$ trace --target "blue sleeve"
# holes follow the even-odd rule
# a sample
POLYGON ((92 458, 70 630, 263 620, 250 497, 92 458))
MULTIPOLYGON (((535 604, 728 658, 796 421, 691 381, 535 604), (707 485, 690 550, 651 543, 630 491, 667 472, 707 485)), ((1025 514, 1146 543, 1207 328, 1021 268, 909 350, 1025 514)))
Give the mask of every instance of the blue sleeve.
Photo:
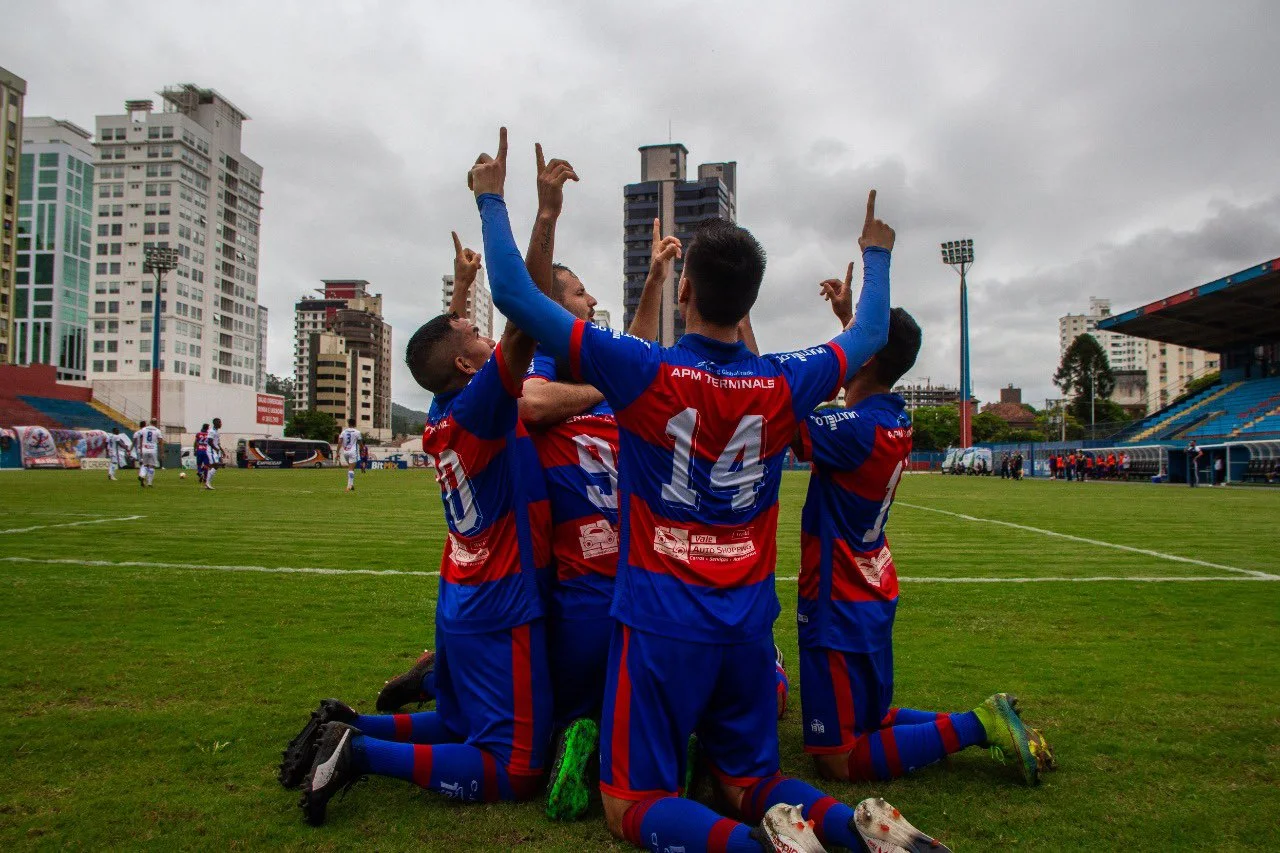
POLYGON ((852 326, 836 337, 831 343, 844 353, 844 371, 841 384, 848 382, 861 366, 885 345, 888 339, 890 304, 890 281, 889 274, 891 254, 888 250, 872 247, 863 251, 864 279, 852 326))
POLYGON ((569 364, 575 379, 589 383, 597 388, 615 411, 620 411, 630 405, 652 382, 662 362, 662 348, 653 342, 628 335, 618 330, 606 330, 578 319, 572 329, 569 364))
POLYGON ((455 421, 467 431, 482 439, 498 439, 515 428, 518 417, 518 400, 521 388, 512 386, 510 375, 499 347, 459 393, 449 410, 455 421))
POLYGON ((476 199, 482 221, 484 254, 488 267, 494 304, 506 317, 524 332, 538 341, 554 356, 567 356, 569 348, 570 336, 575 318, 561 306, 541 292, 529 276, 524 260, 514 240, 504 199, 495 194, 483 194, 476 199))
POLYGON ((558 381, 556 359, 545 352, 542 347, 538 347, 526 373, 526 379, 533 378, 541 378, 551 382, 558 381))
POLYGON ((843 409, 811 413, 801 424, 797 457, 803 460, 814 462, 822 466, 839 470, 852 470, 862 465, 874 449, 876 438, 875 423, 843 409))

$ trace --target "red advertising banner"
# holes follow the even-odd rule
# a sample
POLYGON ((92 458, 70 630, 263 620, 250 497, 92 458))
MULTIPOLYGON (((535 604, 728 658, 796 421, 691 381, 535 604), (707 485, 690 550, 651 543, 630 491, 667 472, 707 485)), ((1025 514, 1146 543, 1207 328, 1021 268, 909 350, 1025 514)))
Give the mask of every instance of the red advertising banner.
POLYGON ((273 425, 284 425, 284 396, 258 393, 256 397, 256 420, 258 424, 273 425))

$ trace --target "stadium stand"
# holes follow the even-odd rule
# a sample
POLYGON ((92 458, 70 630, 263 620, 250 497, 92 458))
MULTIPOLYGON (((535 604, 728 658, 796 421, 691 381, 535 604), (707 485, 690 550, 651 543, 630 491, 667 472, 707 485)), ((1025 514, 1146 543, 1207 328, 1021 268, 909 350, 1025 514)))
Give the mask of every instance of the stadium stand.
MULTIPOLYGON (((1112 440, 1117 443, 1157 443, 1252 442, 1280 439, 1280 257, 1099 322, 1098 329, 1221 353, 1221 383, 1151 415, 1126 429, 1112 440)), ((1177 480, 1180 460, 1171 459, 1170 474, 1177 480)), ((1268 460, 1260 460, 1250 470, 1264 468, 1268 460)))
POLYGON ((92 405, 92 389, 57 382, 55 369, 52 365, 0 366, 0 426, 41 426, 52 429, 100 429, 108 431, 117 425, 128 430, 132 424, 114 419, 92 405))
POLYGON ((60 427, 70 429, 94 429, 107 431, 123 425, 112 420, 85 402, 45 397, 27 396, 23 395, 18 399, 52 420, 60 427))

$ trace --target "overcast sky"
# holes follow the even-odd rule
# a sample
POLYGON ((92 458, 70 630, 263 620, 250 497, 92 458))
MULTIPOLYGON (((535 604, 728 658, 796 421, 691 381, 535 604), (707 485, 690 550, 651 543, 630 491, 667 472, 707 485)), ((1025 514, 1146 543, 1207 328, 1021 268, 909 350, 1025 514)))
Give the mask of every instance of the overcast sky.
POLYGON ((367 278, 386 298, 386 315, 395 330, 394 400, 417 407, 428 401, 401 365, 402 346, 419 323, 440 310, 440 276, 451 270, 451 228, 479 250, 480 224, 464 175, 479 150, 493 150, 500 122, 510 127, 512 151, 507 194, 518 235, 526 235, 534 212, 532 142, 573 163, 583 181, 570 187, 557 239, 557 258, 575 268, 603 305, 621 318, 622 185, 639 180, 639 146, 674 139, 688 146, 691 162, 738 161, 739 221, 762 239, 770 258, 755 325, 763 347, 777 351, 828 339, 836 327, 815 286, 853 259, 866 190, 878 187, 880 215, 897 228, 892 299, 916 315, 926 334, 914 377, 954 385, 958 379, 957 276, 938 259, 940 240, 972 236, 978 258, 969 283, 974 389, 986 401, 1011 382, 1036 406, 1053 393, 1059 315, 1086 310, 1089 296, 1110 296, 1118 312, 1280 255, 1280 50, 1280 10, 1269 2, 997 4, 699 2, 695 4, 325 2, 7 3, 0 35, 0 65, 28 80, 27 114, 69 119, 92 130, 95 115, 123 113, 122 102, 182 81, 215 88, 250 115, 242 147, 266 170, 259 297, 270 309, 269 371, 291 375, 293 303, 325 278, 367 278))

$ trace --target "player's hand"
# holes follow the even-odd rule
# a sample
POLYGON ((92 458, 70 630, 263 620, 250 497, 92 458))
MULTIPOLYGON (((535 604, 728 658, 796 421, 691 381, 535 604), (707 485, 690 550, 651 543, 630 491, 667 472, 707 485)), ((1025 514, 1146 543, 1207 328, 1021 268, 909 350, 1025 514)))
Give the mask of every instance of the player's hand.
POLYGON ((546 162, 540 143, 535 143, 535 150, 537 179, 538 215, 547 215, 558 218, 561 212, 563 201, 563 187, 568 180, 578 181, 579 179, 573 168, 567 161, 556 159, 546 162))
POLYGON ((503 195, 505 183, 507 152, 507 130, 502 126, 496 158, 482 152, 468 174, 468 186, 477 197, 484 193, 503 195))
POLYGON ((651 254, 649 276, 658 276, 665 280, 673 268, 675 260, 682 257, 682 245, 680 240, 673 235, 662 238, 659 218, 655 218, 653 222, 651 246, 651 254))
POLYGON ((825 300, 829 302, 834 314, 843 326, 847 326, 853 318, 852 281, 855 265, 852 261, 848 265, 846 275, 843 281, 836 279, 829 279, 820 283, 820 290, 825 300))
POLYGON ((862 233, 858 241, 860 249, 865 250, 872 247, 876 247, 891 251, 895 240, 895 232, 890 226, 875 217, 876 189, 871 189, 867 201, 865 218, 862 233))
POLYGON ((470 283, 475 280, 481 267, 481 255, 469 248, 464 248, 457 233, 451 232, 455 250, 454 266, 455 286, 465 283, 470 283))

